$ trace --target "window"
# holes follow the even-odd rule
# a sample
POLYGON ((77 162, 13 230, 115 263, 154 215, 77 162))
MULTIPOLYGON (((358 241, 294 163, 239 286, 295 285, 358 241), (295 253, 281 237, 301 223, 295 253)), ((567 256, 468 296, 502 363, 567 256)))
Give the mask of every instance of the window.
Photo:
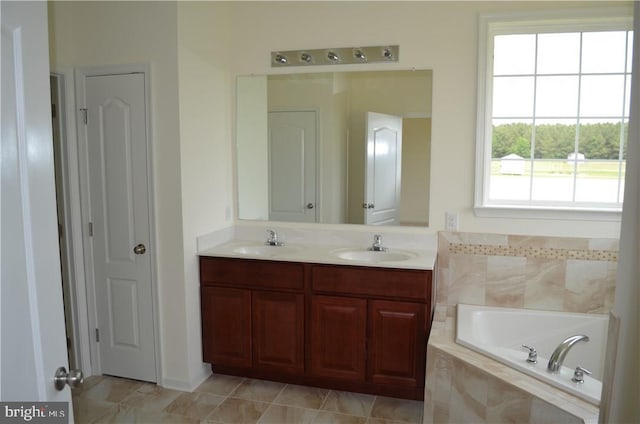
POLYGON ((476 180, 476 212, 481 214, 491 210, 566 211, 580 211, 619 212, 622 208, 630 98, 632 39, 632 11, 625 9, 607 9, 606 13, 583 13, 558 17, 528 15, 526 21, 513 16, 483 16, 480 23, 481 41, 479 54, 478 153, 476 180))

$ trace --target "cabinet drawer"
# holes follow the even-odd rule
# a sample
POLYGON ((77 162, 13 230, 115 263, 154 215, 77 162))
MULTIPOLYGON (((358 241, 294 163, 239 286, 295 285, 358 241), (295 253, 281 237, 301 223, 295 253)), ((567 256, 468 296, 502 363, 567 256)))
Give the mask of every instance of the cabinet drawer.
POLYGON ((412 299, 426 302, 430 302, 431 292, 431 271, 411 270, 341 266, 333 266, 317 265, 312 267, 311 271, 312 287, 314 291, 332 293, 412 299))
POLYGON ((200 277, 202 285, 213 284, 221 284, 247 287, 264 288, 293 289, 303 289, 304 283, 303 264, 299 263, 256 260, 200 257, 200 277))

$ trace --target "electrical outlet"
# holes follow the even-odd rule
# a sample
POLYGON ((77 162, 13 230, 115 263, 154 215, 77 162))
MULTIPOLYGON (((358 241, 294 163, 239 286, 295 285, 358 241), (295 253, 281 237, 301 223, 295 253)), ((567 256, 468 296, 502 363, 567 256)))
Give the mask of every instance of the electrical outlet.
POLYGON ((446 212, 445 217, 445 226, 446 230, 451 231, 458 231, 459 227, 459 217, 457 212, 446 212))

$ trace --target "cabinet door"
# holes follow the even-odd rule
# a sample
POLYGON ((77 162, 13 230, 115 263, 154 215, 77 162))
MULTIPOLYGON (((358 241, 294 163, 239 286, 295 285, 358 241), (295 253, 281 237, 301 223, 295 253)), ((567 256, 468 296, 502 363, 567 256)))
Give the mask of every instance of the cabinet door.
POLYGON ((215 364, 240 367, 251 367, 251 294, 250 290, 204 286, 201 291, 202 327, 203 355, 203 361, 215 364))
POLYGON ((300 374, 304 373, 304 294, 282 293, 254 291, 252 295, 253 323, 253 363, 256 368, 280 371, 289 373, 300 374))
POLYGON ((375 300, 370 300, 369 304, 368 335, 369 359, 367 374, 369 381, 373 383, 401 385, 415 387, 422 387, 424 379, 424 368, 426 344, 425 323, 425 305, 417 303, 375 300))
POLYGON ((365 375, 366 345, 366 300, 350 298, 322 296, 312 296, 311 313, 311 353, 311 368, 314 376, 364 381, 365 375))

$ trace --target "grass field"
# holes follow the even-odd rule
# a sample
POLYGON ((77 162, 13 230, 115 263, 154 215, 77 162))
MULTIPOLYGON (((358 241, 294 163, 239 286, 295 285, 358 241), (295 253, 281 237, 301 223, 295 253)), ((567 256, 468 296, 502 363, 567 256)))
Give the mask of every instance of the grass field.
MULTIPOLYGON (((607 178, 618 179, 620 170, 624 176, 625 170, 625 162, 622 163, 622 169, 617 161, 602 161, 590 160, 592 161, 579 162, 577 168, 579 176, 583 178, 607 178)), ((534 160, 533 173, 535 177, 548 177, 569 176, 573 174, 575 167, 573 163, 569 163, 565 160, 534 160)), ((491 175, 515 174, 512 172, 502 172, 502 159, 493 159, 491 165, 491 175)), ((526 160, 522 160, 521 172, 516 175, 531 176, 531 161, 526 160)), ((511 167, 516 164, 511 162, 511 167)))

